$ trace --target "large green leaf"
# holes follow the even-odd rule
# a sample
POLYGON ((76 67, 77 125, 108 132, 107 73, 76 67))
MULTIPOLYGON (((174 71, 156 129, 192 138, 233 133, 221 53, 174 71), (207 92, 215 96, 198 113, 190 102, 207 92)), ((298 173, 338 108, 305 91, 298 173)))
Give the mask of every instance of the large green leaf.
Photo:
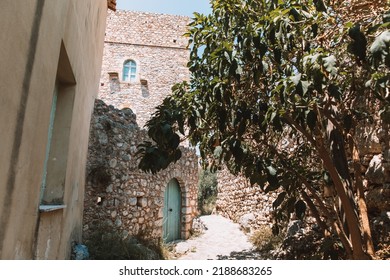
POLYGON ((337 74, 336 59, 337 58, 333 55, 330 55, 330 56, 323 58, 324 66, 327 71, 328 72, 334 75, 337 74))
POLYGON ((269 185, 265 188, 265 191, 266 193, 271 192, 277 190, 280 186, 278 179, 276 176, 272 176, 268 175, 267 177, 267 181, 269 185))
POLYGON ((328 86, 328 89, 330 96, 335 98, 336 100, 340 100, 342 95, 339 87, 336 85, 332 83, 328 86))
POLYGON ((298 86, 299 82, 300 83, 302 75, 300 74, 296 74, 298 75, 292 76, 290 77, 291 81, 295 84, 294 85, 298 86))
POLYGON ((365 61, 366 55, 367 44, 367 40, 365 34, 362 32, 359 24, 355 24, 354 26, 349 29, 348 33, 352 40, 348 47, 348 51, 354 54, 360 63, 362 62, 360 61, 365 61))
POLYGON ((303 219, 304 216, 306 211, 306 203, 302 200, 298 200, 295 204, 295 211, 296 215, 299 219, 303 219))
POLYGON ((306 81, 302 81, 303 80, 299 81, 299 82, 296 87, 296 91, 298 95, 303 96, 308 92, 309 84, 310 83, 306 81))
MULTIPOLYGON (((386 30, 376 37, 370 48, 370 53, 372 54, 373 60, 374 65, 378 66, 381 61, 385 61, 386 59, 386 58, 390 57, 390 31, 386 30)), ((390 67, 389 63, 386 65, 390 67)), ((388 62, 390 59, 387 59, 388 62)))
POLYGON ((241 121, 238 127, 238 136, 240 137, 245 133, 246 129, 246 121, 245 119, 241 121))
POLYGON ((274 167, 270 165, 270 166, 267 167, 268 174, 272 176, 276 176, 277 172, 277 171, 274 167))
POLYGON ((323 0, 314 0, 315 6, 317 10, 317 11, 322 12, 327 12, 327 8, 323 0))
POLYGON ((287 200, 286 207, 289 214, 293 213, 295 211, 295 207, 296 199, 295 197, 291 197, 287 200))
POLYGON ((353 125, 353 116, 350 114, 348 114, 343 117, 343 122, 345 130, 348 132, 352 129, 353 125))
POLYGON ((312 130, 314 130, 316 126, 317 120, 317 113, 315 111, 311 110, 309 110, 306 114, 307 119, 306 119, 308 127, 312 130))
POLYGON ((283 202, 285 198, 287 193, 285 192, 283 192, 279 194, 277 198, 273 203, 273 208, 275 209, 283 202))

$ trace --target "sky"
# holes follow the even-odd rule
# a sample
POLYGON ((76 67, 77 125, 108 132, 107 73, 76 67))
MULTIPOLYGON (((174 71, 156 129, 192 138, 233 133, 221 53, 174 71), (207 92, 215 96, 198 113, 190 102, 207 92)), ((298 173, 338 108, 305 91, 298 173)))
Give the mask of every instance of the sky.
POLYGON ((138 1, 134 0, 117 0, 117 9, 122 10, 140 11, 147 12, 167 14, 175 15, 179 15, 192 17, 194 11, 195 12, 206 14, 209 14, 211 11, 209 0, 142 0, 138 1))

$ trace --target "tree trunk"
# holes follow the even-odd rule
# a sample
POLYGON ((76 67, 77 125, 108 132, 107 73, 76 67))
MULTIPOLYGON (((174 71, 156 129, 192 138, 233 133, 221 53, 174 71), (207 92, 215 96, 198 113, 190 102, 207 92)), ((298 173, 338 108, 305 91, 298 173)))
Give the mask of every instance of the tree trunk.
POLYGON ((331 122, 327 129, 329 134, 330 150, 330 154, 324 146, 320 146, 320 156, 324 163, 325 168, 327 169, 333 181, 337 195, 339 197, 341 206, 344 212, 346 225, 351 240, 353 251, 352 259, 370 259, 370 256, 366 254, 363 246, 361 229, 357 213, 357 208, 353 197, 352 188, 352 182, 350 178, 345 152, 343 138, 339 131, 333 127, 331 122))
MULTIPOLYGON (((325 146, 321 133, 316 133, 316 139, 302 127, 298 124, 287 114, 283 115, 283 116, 289 124, 302 133, 307 139, 311 143, 316 147, 319 156, 323 163, 324 168, 328 171, 333 181, 336 192, 345 214, 345 220, 347 229, 350 236, 350 241, 352 249, 352 253, 350 257, 353 259, 372 259, 365 251, 363 246, 361 229, 357 213, 357 209, 351 189, 351 180, 347 180, 349 173, 348 166, 343 158, 346 159, 344 145, 344 141, 341 134, 333 125, 329 120, 328 125, 326 128, 331 145, 328 150, 325 146), (340 158, 341 162, 336 161, 340 158), (349 187, 347 184, 348 181, 349 187)), ((342 229, 336 233, 340 234, 342 229)))
POLYGON ((355 179, 355 184, 357 193, 359 209, 362 222, 362 226, 364 241, 366 244, 367 253, 373 258, 375 257, 375 250, 374 245, 372 239, 372 235, 369 220, 367 206, 364 193, 364 189, 362 177, 361 172, 361 166, 359 154, 356 146, 351 135, 349 135, 348 138, 352 156, 353 162, 354 171, 355 179))

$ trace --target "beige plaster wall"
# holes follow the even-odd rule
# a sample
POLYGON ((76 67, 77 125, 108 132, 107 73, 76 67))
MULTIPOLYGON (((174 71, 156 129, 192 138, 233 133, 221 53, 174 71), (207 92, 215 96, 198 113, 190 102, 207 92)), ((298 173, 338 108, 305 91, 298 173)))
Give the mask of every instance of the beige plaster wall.
POLYGON ((41 0, 7 0, 2 2, 0 13, 0 64, 0 129, 1 133, 0 156, 0 259, 65 259, 70 257, 71 241, 81 241, 85 171, 90 119, 93 108, 93 103, 98 91, 107 7, 107 0, 75 0, 63 1, 41 0), (70 127, 67 155, 64 188, 63 203, 67 208, 50 213, 43 213, 39 211, 41 187, 48 135, 48 129, 53 95, 62 43, 68 60, 69 66, 60 61, 62 74, 58 76, 64 82, 73 77, 74 102, 70 127))

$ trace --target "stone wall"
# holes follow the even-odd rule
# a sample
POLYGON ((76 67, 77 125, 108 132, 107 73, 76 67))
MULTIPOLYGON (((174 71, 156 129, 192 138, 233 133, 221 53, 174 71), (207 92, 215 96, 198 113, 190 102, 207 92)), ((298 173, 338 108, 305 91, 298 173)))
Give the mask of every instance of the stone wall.
POLYGON ((110 11, 107 20, 107 25, 105 41, 99 98, 118 108, 130 107, 137 116, 137 122, 142 127, 149 118, 155 107, 160 104, 164 97, 171 93, 171 87, 176 83, 189 79, 189 72, 187 65, 189 57, 188 40, 182 35, 186 32, 189 21, 189 17, 117 10, 115 13, 110 11), (135 79, 130 80, 124 80, 123 69, 124 62, 129 60, 135 61, 136 67, 135 79))
MULTIPOLYGON (((379 124, 374 125, 368 125, 361 129, 361 138, 360 149, 363 150, 362 157, 362 163, 364 167, 362 171, 364 174, 364 184, 366 192, 367 205, 369 213, 374 216, 381 215, 390 217, 390 144, 389 129, 387 125, 379 124)), ((390 242, 390 232, 386 235, 390 242)))
POLYGON ((144 12, 118 10, 114 12, 109 11, 107 19, 106 35, 105 40, 107 42, 116 42, 124 44, 141 45, 159 47, 167 47, 184 49, 187 47, 188 41, 183 35, 186 31, 186 27, 189 22, 189 17, 176 15, 160 14, 144 12))
POLYGON ((227 169, 223 169, 217 174, 218 186, 218 194, 216 204, 216 213, 228 218, 238 223, 247 231, 252 231, 258 229, 263 225, 272 225, 272 204, 278 194, 272 193, 265 194, 258 186, 251 185, 249 181, 243 177, 232 175, 227 169))
POLYGON ((98 99, 95 104, 95 110, 92 118, 90 135, 85 202, 84 223, 84 240, 87 240, 92 232, 108 226, 111 230, 119 232, 124 238, 128 236, 139 236, 143 238, 157 240, 162 238, 163 220, 164 192, 169 181, 174 178, 179 182, 181 193, 181 239, 189 238, 193 218, 197 215, 197 195, 198 165, 195 151, 187 148, 181 148, 183 155, 181 159, 167 169, 154 175, 138 170, 138 161, 136 155, 137 145, 148 139, 146 131, 139 128, 136 122, 134 113, 129 108, 120 110, 106 104, 98 99))

